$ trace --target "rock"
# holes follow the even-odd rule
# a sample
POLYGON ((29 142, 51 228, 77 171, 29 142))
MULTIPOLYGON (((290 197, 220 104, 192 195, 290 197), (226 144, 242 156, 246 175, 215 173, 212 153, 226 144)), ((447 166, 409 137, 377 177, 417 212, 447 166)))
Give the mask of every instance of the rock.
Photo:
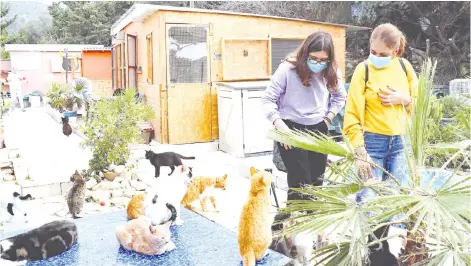
POLYGON ((123 196, 128 198, 132 198, 136 193, 136 191, 131 189, 125 191, 123 196))
POLYGON ((103 172, 99 172, 99 174, 98 174, 100 178, 104 178, 104 176, 103 172))
POLYGON ((129 171, 126 171, 124 172, 117 177, 118 178, 125 180, 132 180, 132 177, 133 173, 129 171))
POLYGON ((98 190, 110 190, 114 188, 112 187, 116 188, 116 186, 111 182, 107 180, 104 180, 98 184, 91 189, 95 191, 98 190))
POLYGON ((138 180, 139 179, 137 174, 133 172, 131 176, 131 180, 138 180))
POLYGON ((110 200, 111 204, 112 204, 119 207, 123 207, 127 206, 128 202, 129 204, 130 199, 126 197, 115 197, 117 198, 113 198, 110 200))
POLYGON ((109 171, 114 171, 115 170, 117 166, 113 164, 111 164, 108 168, 109 171))
POLYGON ((122 190, 113 190, 111 193, 112 198, 118 198, 123 196, 124 195, 124 191, 122 190))
POLYGON ((87 189, 91 189, 95 186, 97 185, 97 181, 93 178, 90 179, 90 180, 86 182, 86 187, 87 189))
POLYGON ((3 169, 1 172, 4 174, 7 174, 12 175, 13 173, 13 169, 9 168, 5 168, 7 169, 3 169))
POLYGON ((130 183, 131 187, 132 187, 138 191, 143 191, 147 188, 146 184, 145 184, 142 182, 140 182, 136 180, 131 180, 130 183))
POLYGON ((118 165, 120 166, 116 166, 114 169, 114 172, 118 174, 122 174, 125 170, 125 166, 123 165, 118 165))
POLYGON ((95 202, 99 202, 103 201, 106 202, 110 200, 111 196, 111 192, 108 190, 100 190, 98 191, 92 191, 92 198, 95 202))
POLYGON ((15 176, 14 176, 10 174, 5 174, 3 178, 3 181, 7 182, 11 181, 15 181, 15 176))
POLYGON ((93 198, 93 191, 92 190, 88 190, 88 188, 85 192, 86 199, 87 198, 93 198))

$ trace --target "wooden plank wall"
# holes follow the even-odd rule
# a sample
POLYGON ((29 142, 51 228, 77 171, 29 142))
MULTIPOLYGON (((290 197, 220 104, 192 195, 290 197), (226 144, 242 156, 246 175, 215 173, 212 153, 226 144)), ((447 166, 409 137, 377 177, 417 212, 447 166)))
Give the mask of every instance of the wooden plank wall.
MULTIPOLYGON (((210 72, 211 82, 224 81, 222 62, 222 40, 238 38, 251 39, 264 39, 272 37, 305 37, 318 30, 324 30, 331 34, 334 42, 337 61, 342 72, 345 76, 345 45, 346 31, 345 27, 288 20, 235 15, 198 13, 194 12, 158 11, 141 22, 132 22, 122 30, 128 33, 137 35, 137 47, 138 66, 142 66, 142 71, 138 75, 138 85, 140 89, 146 96, 146 102, 152 106, 156 112, 156 118, 151 121, 155 131, 155 139, 159 142, 168 143, 167 98, 166 78, 167 73, 166 60, 166 34, 165 23, 205 24, 209 25, 210 58, 211 66, 210 72), (154 80, 153 84, 148 84, 146 78, 147 67, 146 50, 146 36, 151 33, 153 37, 153 74, 154 80)), ((218 139, 217 92, 213 87, 211 93, 212 108, 211 110, 213 139, 218 139)), ((271 62, 267 64, 271 67, 271 62)))

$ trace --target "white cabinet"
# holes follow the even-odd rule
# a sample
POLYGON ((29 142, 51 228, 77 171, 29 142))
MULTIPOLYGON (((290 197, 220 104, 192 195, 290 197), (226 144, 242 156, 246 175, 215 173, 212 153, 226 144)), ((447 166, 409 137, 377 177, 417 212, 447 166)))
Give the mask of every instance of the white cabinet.
POLYGON ((261 96, 268 85, 270 81, 252 81, 248 82, 221 82, 214 84, 218 91, 218 115, 219 137, 219 150, 226 152, 237 157, 244 157, 250 154, 269 152, 273 150, 273 141, 266 137, 267 131, 273 126, 264 116, 261 104, 261 96))

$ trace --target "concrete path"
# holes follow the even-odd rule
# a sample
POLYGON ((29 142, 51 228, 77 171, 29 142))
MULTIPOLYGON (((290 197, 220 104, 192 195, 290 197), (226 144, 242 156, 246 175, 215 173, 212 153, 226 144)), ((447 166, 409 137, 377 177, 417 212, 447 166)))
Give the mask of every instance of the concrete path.
POLYGON ((82 139, 74 134, 67 137, 62 134, 62 125, 54 121, 46 112, 43 106, 38 108, 28 108, 26 112, 17 111, 9 113, 4 119, 5 141, 7 148, 12 149, 17 148, 22 162, 28 170, 28 174, 35 184, 46 184, 63 182, 67 182, 75 170, 87 169, 89 158, 91 158, 91 152, 80 147, 82 139))

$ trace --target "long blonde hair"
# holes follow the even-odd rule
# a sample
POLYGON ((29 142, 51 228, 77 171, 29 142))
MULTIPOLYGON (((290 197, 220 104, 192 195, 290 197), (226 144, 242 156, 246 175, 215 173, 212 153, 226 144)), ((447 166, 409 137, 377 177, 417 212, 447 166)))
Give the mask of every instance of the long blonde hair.
POLYGON ((373 31, 370 39, 370 43, 373 40, 379 40, 383 42, 387 48, 396 50, 398 58, 404 54, 406 46, 406 40, 405 36, 402 31, 401 31, 395 26, 389 23, 378 25, 373 31))

